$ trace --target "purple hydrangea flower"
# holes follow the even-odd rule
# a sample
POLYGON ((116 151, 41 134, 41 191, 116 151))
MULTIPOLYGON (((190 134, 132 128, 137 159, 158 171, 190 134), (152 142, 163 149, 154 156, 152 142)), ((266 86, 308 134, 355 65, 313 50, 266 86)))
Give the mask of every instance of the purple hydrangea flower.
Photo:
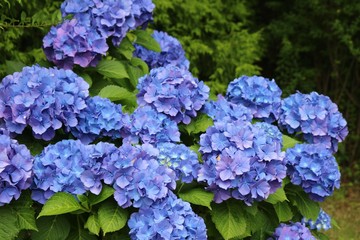
POLYGON ((103 179, 104 175, 102 167, 103 159, 117 149, 113 144, 103 143, 101 142, 96 145, 84 145, 78 140, 64 140, 53 145, 47 146, 42 153, 36 156, 34 162, 34 184, 32 194, 32 198, 36 201, 43 203, 52 196, 55 192, 67 192, 75 195, 84 193, 89 190, 91 192, 95 194, 99 194, 102 188, 101 180, 103 179))
POLYGON ((332 195, 334 189, 340 187, 340 172, 336 160, 330 150, 326 149, 323 144, 298 144, 293 148, 287 149, 285 159, 287 163, 288 174, 293 184, 301 186, 305 192, 309 194, 310 198, 316 201, 323 201, 328 196, 332 195))
POLYGON ((10 139, 9 136, 0 134, 0 206, 10 203, 13 199, 17 199, 20 197, 21 191, 29 188, 32 182, 32 178, 33 174, 32 170, 33 164, 33 159, 29 151, 25 145, 19 144, 16 140, 10 139))
POLYGON ((322 230, 329 230, 331 227, 331 217, 321 208, 317 219, 316 220, 316 221, 310 219, 304 218, 302 219, 302 223, 303 223, 309 226, 310 229, 315 229, 319 231, 322 230))
POLYGON ((139 58, 145 61, 148 65, 150 69, 161 67, 163 67, 169 64, 177 66, 181 68, 189 69, 189 64, 190 64, 185 55, 185 52, 182 47, 180 42, 175 38, 169 35, 165 32, 157 31, 153 31, 152 37, 159 43, 161 48, 161 52, 155 52, 139 45, 135 45, 136 51, 135 49, 134 55, 139 58))
POLYGON ((193 77, 191 73, 188 70, 182 69, 172 65, 166 65, 168 66, 152 69, 149 74, 139 79, 139 83, 137 87, 139 91, 137 100, 139 105, 150 105, 159 112, 168 115, 173 120, 178 123, 182 122, 186 124, 190 123, 192 117, 196 117, 198 112, 205 103, 209 96, 209 88, 201 81, 193 77))
POLYGON ((274 80, 270 80, 259 76, 254 76, 250 77, 246 76, 242 76, 229 83, 226 96, 229 101, 236 104, 241 104, 248 108, 252 109, 252 113, 255 118, 263 119, 266 121, 272 122, 278 119, 280 110, 281 96, 282 92, 275 82, 274 80))
POLYGON ((286 175, 286 168, 283 159, 285 154, 281 151, 282 145, 282 136, 280 132, 276 127, 266 123, 258 123, 253 125, 249 122, 240 120, 232 122, 215 122, 214 126, 207 129, 206 133, 200 136, 200 152, 203 156, 204 161, 198 175, 198 181, 204 181, 210 186, 207 188, 215 193, 215 202, 221 202, 231 197, 242 200, 247 204, 251 205, 253 201, 260 201, 265 199, 279 188, 286 175))
POLYGON ((78 138, 85 144, 89 143, 100 137, 108 136, 114 139, 121 138, 124 134, 124 126, 130 124, 130 117, 126 114, 122 114, 122 107, 120 104, 116 104, 107 99, 96 96, 94 97, 90 97, 86 99, 86 103, 87 107, 81 111, 78 117, 78 123, 75 127, 71 128, 71 132, 74 136, 78 138))
POLYGON ((130 121, 125 127, 125 137, 124 142, 137 143, 149 143, 154 144, 162 142, 180 142, 180 133, 177 124, 164 114, 158 112, 149 106, 144 106, 142 107, 138 107, 130 117, 130 121))
POLYGON ((156 146, 159 151, 159 155, 158 155, 157 159, 161 165, 164 165, 174 170, 177 176, 177 180, 181 180, 181 182, 189 183, 196 179, 198 174, 198 171, 200 167, 197 154, 191 150, 186 146, 182 144, 166 143, 161 143, 156 146))
POLYGON ((205 240, 207 239, 206 226, 203 219, 194 213, 189 203, 183 201, 170 192, 167 198, 158 200, 148 207, 141 207, 138 212, 133 213, 130 217, 128 224, 130 231, 130 235, 131 239, 192 239, 205 240))
POLYGON ((304 225, 298 222, 294 223, 291 223, 287 225, 288 224, 281 223, 279 227, 276 228, 274 233, 271 239, 278 240, 291 240, 295 239, 300 240, 316 240, 316 239, 311 233, 309 229, 304 225))
POLYGON ((167 196, 170 190, 174 190, 176 186, 176 176, 173 170, 165 166, 160 165, 157 160, 158 150, 147 144, 136 147, 125 143, 116 151, 108 155, 108 157, 104 159, 102 167, 106 173, 104 178, 104 182, 113 186, 115 190, 114 197, 118 204, 124 208, 131 206, 139 208, 140 207, 146 207, 154 203, 154 202, 167 196))
POLYGON ((338 142, 342 142, 348 134, 347 122, 339 111, 337 105, 331 101, 329 97, 313 92, 309 94, 296 93, 282 100, 281 107, 281 112, 279 120, 279 126, 286 130, 291 134, 300 132, 303 133, 305 140, 310 143, 321 143, 334 152, 337 151, 338 142))
POLYGON ((65 70, 53 68, 47 69, 36 65, 31 67, 24 67, 22 72, 17 72, 4 78, 0 84, 0 117, 5 123, 6 129, 10 132, 21 134, 26 126, 30 126, 35 137, 47 140, 53 139, 55 131, 63 126, 68 127, 73 127, 78 124, 77 117, 81 110, 86 107, 85 100, 89 94, 88 90, 89 86, 83 79, 70 70, 65 70))

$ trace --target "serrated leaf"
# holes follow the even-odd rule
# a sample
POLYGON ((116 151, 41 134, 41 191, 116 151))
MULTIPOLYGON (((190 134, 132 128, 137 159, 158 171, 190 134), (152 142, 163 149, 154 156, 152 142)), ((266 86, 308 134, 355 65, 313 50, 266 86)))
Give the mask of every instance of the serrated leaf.
POLYGON ((126 70, 125 66, 122 62, 115 60, 109 60, 103 59, 105 60, 100 61, 98 65, 96 67, 97 72, 98 72, 102 75, 111 78, 129 78, 128 74, 126 70))
POLYGON ((271 203, 271 204, 275 204, 279 202, 288 201, 288 199, 287 198, 283 187, 279 188, 278 188, 276 192, 270 195, 269 196, 265 201, 271 203))
POLYGON ((220 204, 212 204, 212 220, 218 230, 225 240, 241 236, 245 234, 247 226, 247 221, 244 214, 242 209, 239 203, 235 201, 226 201, 220 204))
POLYGON ((213 193, 205 191, 204 189, 200 188, 195 188, 188 191, 179 193, 179 197, 183 200, 191 203, 197 205, 199 205, 207 207, 211 210, 211 202, 213 201, 214 195, 213 193))
POLYGON ((84 226, 86 228, 92 233, 96 235, 99 235, 100 231, 100 224, 98 219, 96 215, 91 215, 87 220, 87 221, 84 226))
POLYGON ((126 223, 128 218, 128 214, 127 211, 118 206, 116 203, 112 202, 104 202, 100 207, 98 211, 98 217, 100 226, 105 235, 107 233, 117 231, 121 229, 125 226, 126 223))
POLYGON ((284 222, 291 220, 293 218, 293 214, 289 205, 286 201, 284 202, 279 202, 274 205, 275 212, 276 212, 279 219, 279 221, 284 222))
POLYGON ((18 224, 19 228, 22 229, 29 230, 33 230, 37 231, 38 230, 36 225, 35 216, 35 211, 33 207, 32 208, 33 201, 31 197, 29 192, 24 191, 19 199, 11 204, 10 205, 10 206, 13 210, 14 214, 17 216, 18 224))
POLYGON ((282 135, 283 141, 283 145, 282 150, 284 151, 288 149, 288 148, 292 148, 297 144, 301 143, 301 142, 297 140, 286 135, 282 135))
POLYGON ((57 193, 56 193, 49 199, 47 201, 44 205, 38 217, 56 215, 73 212, 79 210, 84 210, 83 208, 73 195, 63 192, 59 192, 57 193))
POLYGON ((119 101, 123 100, 130 101, 135 101, 136 104, 136 97, 134 93, 130 92, 126 89, 115 85, 109 85, 100 90, 100 91, 98 95, 101 97, 110 99, 112 101, 119 101))
POLYGON ((133 66, 131 65, 127 65, 127 70, 130 78, 130 82, 133 88, 135 89, 137 87, 139 78, 145 75, 143 71, 138 67, 133 66))
POLYGON ((90 205, 92 205, 92 206, 101 202, 107 199, 112 196, 115 190, 111 187, 106 185, 103 185, 101 192, 98 194, 100 195, 90 194, 88 198, 89 200, 90 205))
POLYGON ((79 228, 80 229, 75 229, 70 232, 66 240, 96 240, 98 239, 95 235, 91 234, 86 230, 79 228))
POLYGON ((192 120, 189 125, 184 125, 183 127, 187 132, 190 136, 190 134, 195 134, 206 131, 208 127, 213 125, 213 121, 210 117, 205 114, 199 114, 196 118, 192 119, 192 120))
MULTIPOLYGON (((130 38, 126 37, 121 42, 119 47, 115 49, 115 54, 119 54, 126 59, 130 61, 133 56, 133 53, 135 49, 135 48, 132 43, 129 39, 130 38)), ((119 57, 118 55, 117 57, 119 57)))
POLYGON ((133 34, 136 35, 135 43, 140 45, 150 50, 157 52, 161 52, 161 48, 159 43, 151 36, 151 34, 143 30, 137 30, 133 31, 133 34))
POLYGON ((14 239, 17 235, 20 230, 18 227, 17 223, 17 219, 16 215, 14 215, 12 210, 8 207, 1 207, 0 210, 0 239, 5 239, 3 240, 10 239, 14 239))
POLYGON ((317 219, 318 215, 319 215, 320 209, 319 203, 312 200, 309 197, 301 188, 293 186, 294 187, 290 188, 291 186, 287 188, 286 187, 288 195, 287 193, 288 198, 293 205, 297 207, 300 213, 305 217, 309 219, 317 219))
POLYGON ((33 232, 32 235, 31 239, 34 240, 64 240, 68 237, 70 230, 70 225, 68 221, 65 216, 58 216, 44 217, 37 220, 38 232, 33 232))

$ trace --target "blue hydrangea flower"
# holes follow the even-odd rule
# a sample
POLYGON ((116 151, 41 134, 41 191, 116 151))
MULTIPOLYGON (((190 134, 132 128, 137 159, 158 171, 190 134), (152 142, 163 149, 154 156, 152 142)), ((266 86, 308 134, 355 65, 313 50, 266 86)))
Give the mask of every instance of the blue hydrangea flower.
POLYGON ((271 239, 278 240, 291 240, 295 239, 300 240, 316 240, 316 239, 311 233, 309 229, 304 225, 299 222, 295 222, 297 223, 293 223, 287 224, 281 223, 279 227, 276 228, 274 233, 271 239))
POLYGON ((182 47, 180 42, 175 38, 169 35, 165 32, 157 31, 153 31, 152 37, 159 43, 161 48, 161 52, 155 52, 139 45, 135 45, 136 50, 133 55, 145 61, 148 65, 150 69, 154 68, 161 67, 171 64, 177 66, 181 68, 189 69, 189 64, 190 64, 185 55, 185 52, 182 47))
POLYGON ((159 151, 159 155, 158 155, 157 159, 161 165, 164 165, 174 170, 177 176, 177 180, 181 180, 181 182, 189 183, 196 179, 198 174, 198 171, 200 167, 197 154, 191 150, 186 146, 182 144, 166 143, 161 143, 156 146, 159 151))
POLYGON ((122 114, 122 107, 120 104, 116 104, 107 99, 96 96, 94 97, 90 97, 86 99, 86 103, 87 107, 81 111, 78 117, 78 123, 75 127, 71 128, 71 133, 85 144, 89 143, 100 137, 107 136, 116 139, 122 137, 125 133, 124 126, 130 124, 130 117, 126 114, 122 114))
POLYGON ((274 80, 270 80, 266 78, 259 76, 254 76, 250 77, 246 76, 242 76, 229 83, 226 96, 229 101, 236 104, 241 104, 248 108, 252 109, 252 113, 255 118, 263 119, 266 121, 272 122, 278 119, 280 110, 281 96, 282 92, 275 82, 274 80))
POLYGON ((154 144, 162 142, 180 142, 180 133, 177 124, 164 114, 158 112, 149 106, 143 106, 136 109, 130 117, 130 121, 125 127, 124 134, 125 137, 124 142, 137 143, 149 143, 154 144))
POLYGON ((33 159, 29 151, 25 145, 20 144, 15 140, 6 135, 0 134, 0 206, 10 203, 13 199, 17 199, 20 197, 21 191, 29 188, 32 182, 32 175, 33 159))
POLYGON ((332 195, 334 189, 340 187, 340 172, 336 160, 330 150, 326 149, 323 144, 298 144, 293 148, 287 149, 285 159, 287 163, 288 174, 293 184, 301 186, 305 192, 309 194, 310 198, 316 201, 323 201, 328 196, 332 195))
POLYGON ((36 65, 31 67, 24 67, 22 72, 17 72, 4 78, 0 84, 0 119, 2 118, 8 131, 21 134, 26 126, 30 126, 35 137, 49 140, 53 138, 56 130, 63 126, 68 127, 73 127, 78 124, 77 117, 81 110, 86 107, 85 100, 89 94, 88 90, 89 86, 83 79, 70 70, 65 70, 53 68, 47 69, 36 65))
POLYGON ((139 79, 137 100, 139 105, 150 105, 159 112, 168 115, 173 120, 178 123, 182 122, 186 124, 190 123, 192 117, 196 117, 198 112, 205 103, 209 96, 209 88, 201 81, 193 77, 191 73, 188 70, 182 69, 172 65, 166 65, 168 66, 152 69, 149 74, 139 79))
POLYGON ((148 207, 141 207, 138 212, 131 214, 128 224, 130 231, 130 238, 142 240, 145 239, 192 239, 205 240, 207 239, 206 226, 203 219, 193 212, 189 203, 183 201, 177 198, 176 195, 170 192, 167 198, 158 200, 148 207))
POLYGON ((198 175, 198 181, 204 181, 210 186, 207 188, 215 193, 215 202, 221 202, 231 197, 242 200, 247 204, 251 205, 253 201, 261 201, 265 199, 279 188, 286 175, 286 168, 283 159, 285 154, 281 151, 282 145, 282 136, 280 132, 276 127, 266 123, 258 123, 253 125, 249 122, 239 120, 232 122, 215 122, 213 127, 208 128, 205 134, 200 135, 200 151, 204 160, 198 175))
POLYGON ((303 133, 304 139, 309 143, 321 143, 334 152, 337 151, 338 142, 342 142, 348 134, 347 122, 339 111, 337 105, 331 101, 329 97, 313 92, 309 94, 303 94, 298 92, 282 100, 281 107, 281 112, 279 120, 279 126, 287 130, 290 134, 299 133, 299 132, 303 133))
POLYGON ((170 190, 174 190, 176 186, 176 176, 174 171, 166 166, 160 165, 157 160, 158 150, 147 144, 135 147, 129 144, 125 143, 116 151, 110 154, 104 159, 102 167, 106 173, 105 172, 104 182, 113 186, 115 190, 114 197, 118 204, 124 208, 131 206, 139 208, 140 207, 146 207, 167 196, 170 190))
POLYGON ((55 193, 58 192, 67 192, 75 195, 84 193, 89 190, 91 192, 95 194, 99 194, 102 188, 101 180, 104 178, 104 172, 101 166, 102 166, 103 159, 117 149, 113 144, 99 142, 97 145, 84 145, 78 140, 64 140, 53 145, 50 145, 45 148, 43 152, 35 157, 33 170, 34 172, 34 182, 32 194, 32 198, 36 201, 43 203, 55 193))
POLYGON ((309 226, 310 229, 315 229, 319 231, 322 230, 329 230, 331 227, 331 217, 321 208, 317 219, 315 221, 311 219, 303 218, 301 222, 309 226))

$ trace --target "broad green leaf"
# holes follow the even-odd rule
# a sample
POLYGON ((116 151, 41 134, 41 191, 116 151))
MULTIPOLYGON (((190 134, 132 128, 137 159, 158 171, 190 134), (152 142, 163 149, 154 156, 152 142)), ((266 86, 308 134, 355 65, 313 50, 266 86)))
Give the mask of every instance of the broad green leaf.
POLYGON ((18 227, 17 222, 18 221, 17 216, 13 214, 13 211, 8 207, 4 207, 4 206, 0 208, 0 239, 5 239, 3 240, 10 239, 14 239, 20 230, 18 227))
POLYGON ((66 240, 96 240, 99 238, 94 235, 90 233, 89 232, 89 231, 79 228, 71 231, 70 232, 66 240))
POLYGON ((179 193, 179 197, 185 201, 189 202, 196 205, 199 205, 207 207, 211 210, 211 202, 213 201, 214 195, 213 193, 208 192, 201 188, 195 188, 188 191, 179 193))
POLYGON ((148 74, 149 72, 149 68, 147 64, 141 59, 139 58, 133 57, 131 60, 131 64, 136 67, 138 67, 142 70, 143 74, 148 74))
POLYGON ((196 118, 192 119, 192 120, 189 125, 184 125, 183 127, 187 132, 189 135, 192 134, 196 134, 201 132, 205 132, 209 126, 213 125, 213 121, 210 117, 205 114, 199 114, 196 118))
POLYGON ((264 240, 268 238, 268 237, 274 230, 279 224, 278 220, 275 215, 277 214, 273 211, 272 213, 267 212, 263 210, 259 210, 257 214, 255 216, 251 216, 251 218, 249 218, 248 223, 250 226, 251 232, 252 234, 251 239, 256 240, 264 240))
POLYGON ((127 65, 127 70, 130 78, 130 82, 133 88, 135 89, 137 87, 139 78, 145 75, 145 73, 138 67, 133 66, 131 65, 127 65))
POLYGON ((32 235, 31 239, 34 240, 64 240, 68 237, 70 230, 70 224, 66 218, 65 216, 58 216, 44 217, 37 220, 38 232, 33 232, 32 235))
POLYGON ((133 57, 133 53, 135 49, 135 48, 132 43, 127 36, 121 42, 119 47, 113 49, 116 51, 113 51, 116 57, 120 59, 124 57, 125 59, 129 60, 133 57), (120 55, 120 56, 118 55, 119 53, 120 55))
POLYGON ((56 193, 49 199, 47 201, 44 205, 38 217, 56 215, 73 212, 79 210, 84 210, 83 208, 73 195, 63 192, 59 192, 57 193, 56 193))
POLYGON ((112 196, 115 190, 111 187, 106 185, 103 185, 103 187, 99 195, 91 194, 90 194, 88 198, 89 200, 90 205, 94 205, 99 203, 107 199, 112 196))
POLYGON ((150 50, 157 52, 161 52, 161 48, 159 43, 152 37, 150 33, 143 30, 137 30, 133 31, 133 34, 136 35, 135 43, 140 45, 150 50))
POLYGON ((212 216, 212 220, 216 227, 223 237, 226 240, 244 235, 246 233, 247 223, 247 219, 246 219, 240 204, 236 201, 226 201, 220 204, 212 204, 212 210, 211 214, 212 216))
POLYGON ((23 67, 27 66, 23 63, 18 61, 11 61, 7 60, 6 62, 5 60, 6 68, 6 73, 9 74, 13 74, 14 72, 18 72, 22 71, 23 67))
POLYGON ((84 74, 79 74, 79 76, 83 78, 89 85, 89 87, 91 87, 93 82, 91 76, 89 74, 83 73, 84 74))
POLYGON ((291 203, 298 208, 299 212, 305 217, 309 219, 317 219, 318 215, 319 215, 320 209, 319 203, 312 200, 309 197, 301 188, 296 186, 288 185, 289 187, 286 188, 287 194, 287 196, 291 203))
POLYGON ((125 225, 127 221, 128 217, 128 212, 113 202, 104 202, 100 207, 98 211, 98 217, 100 226, 104 233, 104 235, 107 233, 117 231, 123 228, 125 225))
POLYGON ((259 203, 255 202, 250 206, 245 206, 244 209, 246 212, 253 216, 257 216, 256 215, 258 212, 258 204, 259 203))
POLYGON ((270 195, 269 196, 265 201, 271 203, 271 204, 275 204, 279 202, 288 201, 288 199, 287 198, 283 187, 279 188, 278 188, 276 192, 270 195))
POLYGON ((87 196, 83 195, 77 195, 77 197, 80 202, 81 206, 83 206, 86 210, 90 210, 89 205, 89 200, 87 196))
POLYGON ((283 141, 283 146, 282 150, 284 151, 295 146, 296 144, 300 143, 302 143, 297 140, 286 135, 282 135, 283 141))
POLYGON ((274 205, 275 212, 276 212, 279 219, 279 221, 284 222, 291 220, 293 218, 293 214, 289 205, 288 202, 284 201, 285 202, 279 202, 274 205))
POLYGON ((110 99, 112 101, 119 101, 123 100, 130 101, 135 101, 136 103, 136 97, 134 93, 130 92, 126 89, 115 85, 109 85, 101 89, 101 90, 98 95, 101 97, 110 99))
POLYGON ((18 200, 14 202, 10 205, 13 210, 14 214, 16 214, 18 222, 18 225, 20 229, 33 230, 37 231, 38 230, 36 225, 35 216, 35 211, 33 207, 32 208, 33 201, 31 197, 29 192, 23 192, 18 200))
POLYGON ((97 72, 98 72, 102 75, 111 78, 129 78, 128 74, 127 74, 125 66, 122 62, 115 60, 109 60, 103 59, 105 60, 100 61, 98 65, 96 67, 97 72))
POLYGON ((86 228, 92 233, 96 235, 99 235, 100 231, 100 225, 99 221, 97 217, 97 215, 91 215, 87 220, 87 221, 84 226, 86 228))

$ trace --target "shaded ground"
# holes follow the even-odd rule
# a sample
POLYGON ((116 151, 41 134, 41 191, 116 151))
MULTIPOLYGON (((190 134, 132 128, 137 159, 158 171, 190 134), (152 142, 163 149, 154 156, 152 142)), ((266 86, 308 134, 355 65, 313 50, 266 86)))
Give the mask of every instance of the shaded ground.
POLYGON ((337 223, 341 229, 334 228, 334 227, 325 233, 330 237, 331 240, 360 240, 360 186, 355 186, 342 184, 340 190, 335 191, 335 194, 330 198, 326 199, 326 201, 321 204, 323 208, 337 223))

